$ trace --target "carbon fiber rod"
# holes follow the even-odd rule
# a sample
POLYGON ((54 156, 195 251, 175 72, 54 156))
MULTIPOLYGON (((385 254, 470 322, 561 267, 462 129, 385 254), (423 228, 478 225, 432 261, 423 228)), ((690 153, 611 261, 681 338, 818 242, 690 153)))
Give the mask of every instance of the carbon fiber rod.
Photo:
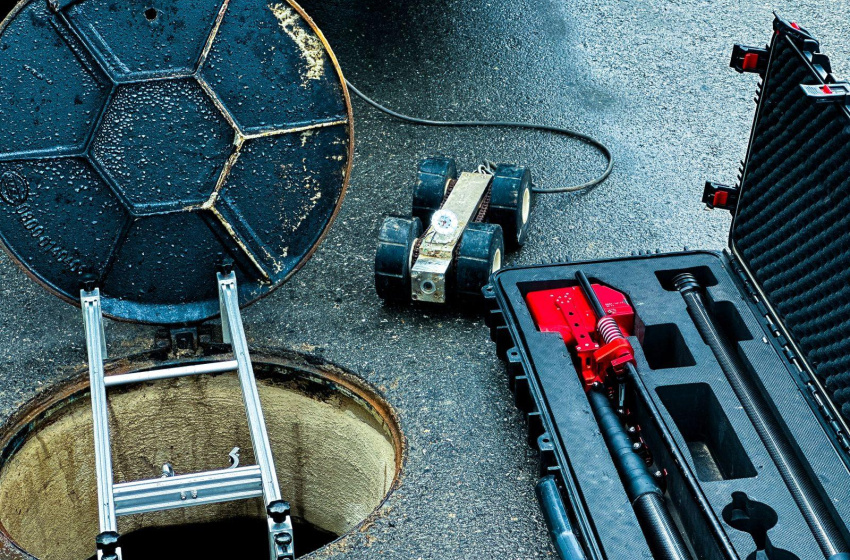
POLYGON ((587 396, 603 437, 619 473, 628 497, 631 502, 654 557, 657 560, 691 560, 691 556, 673 522, 660 489, 649 472, 643 459, 634 452, 632 442, 610 402, 607 395, 597 389, 590 389, 587 396))
POLYGON ((830 560, 850 560, 850 549, 826 502, 821 498, 822 494, 816 483, 808 474, 806 468, 782 429, 781 423, 773 414, 766 398, 758 388, 730 344, 720 332, 706 306, 701 295, 701 287, 693 274, 683 273, 673 278, 674 285, 684 299, 689 313, 706 344, 710 347, 729 382, 772 459, 813 534, 824 556, 830 560))
POLYGON ((679 467, 683 480, 699 504, 700 510, 711 527, 713 533, 718 541, 724 557, 730 560, 738 560, 739 557, 709 502, 689 464, 682 453, 670 429, 665 422, 658 407, 653 400, 645 381, 640 375, 633 364, 626 364, 626 372, 634 387, 635 391, 653 423, 672 458, 675 464, 679 467))
MULTIPOLYGON (((697 479, 680 449, 672 432, 665 422, 658 407, 652 399, 649 389, 633 364, 629 363, 626 367, 626 372, 634 387, 635 391, 653 423, 672 458, 681 471, 682 478, 696 500, 705 518, 711 527, 725 557, 729 560, 738 560, 739 557, 710 504, 697 479)), ((585 274, 580 270, 576 277, 586 297, 598 320, 604 317, 606 313, 585 274)))
MULTIPOLYGON (((643 459, 634 453, 631 439, 605 393, 598 389, 590 389, 587 396, 603 437, 609 450, 653 555, 656 560, 691 560, 691 556, 682 537, 673 522, 660 489, 649 472, 643 459)), ((578 271, 576 276, 586 297, 598 318, 605 318, 605 313, 589 282, 583 272, 578 271)))

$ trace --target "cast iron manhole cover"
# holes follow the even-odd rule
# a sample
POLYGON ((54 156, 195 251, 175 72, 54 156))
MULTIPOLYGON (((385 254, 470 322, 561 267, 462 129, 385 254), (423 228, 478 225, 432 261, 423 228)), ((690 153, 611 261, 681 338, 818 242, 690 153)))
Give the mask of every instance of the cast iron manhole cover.
POLYGON ((189 323, 218 314, 215 271, 222 262, 234 261, 243 305, 277 288, 311 256, 336 214, 347 186, 352 150, 351 108, 336 60, 318 30, 296 5, 282 0, 26 0, 0 24, 0 126, 7 139, 0 148, 0 238, 9 254, 37 281, 62 298, 77 304, 81 286, 88 280, 101 288, 103 311, 112 317, 157 324, 189 323))

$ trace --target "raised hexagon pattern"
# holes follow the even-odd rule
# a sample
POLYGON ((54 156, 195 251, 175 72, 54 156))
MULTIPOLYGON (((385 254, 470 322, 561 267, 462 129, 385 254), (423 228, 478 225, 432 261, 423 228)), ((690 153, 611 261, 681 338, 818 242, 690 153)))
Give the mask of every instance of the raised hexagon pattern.
POLYGON ((344 88, 330 53, 293 2, 241 0, 56 0, 53 14, 43 0, 24 0, 0 28, 0 124, 8 134, 7 151, 0 147, 0 239, 12 255, 44 285, 68 300, 77 300, 82 282, 92 280, 99 286, 106 314, 136 321, 165 324, 200 321, 218 313, 214 273, 222 261, 234 261, 243 305, 269 293, 295 272, 312 253, 339 207, 349 169, 351 124, 344 88), (208 39, 210 47, 206 60, 201 57, 208 39))
POLYGON ((291 128, 347 118, 347 110, 339 77, 323 44, 296 11, 283 0, 274 0, 258 10, 256 0, 231 0, 202 72, 204 77, 242 128, 248 132, 284 128, 291 128))
POLYGON ((336 126, 255 139, 247 142, 226 181, 216 206, 232 226, 233 230, 257 256, 273 281, 279 281, 282 275, 291 271, 296 261, 316 243, 323 232, 316 224, 329 222, 335 210, 339 195, 337 183, 325 179, 329 177, 342 177, 346 163, 349 141, 346 127, 336 126), (305 163, 310 162, 309 170, 305 163))
POLYGON ((0 233, 4 243, 22 263, 35 271, 42 281, 57 292, 68 294, 78 293, 84 280, 88 277, 96 282, 99 273, 105 269, 118 240, 130 219, 124 207, 85 159, 75 158, 61 158, 49 160, 0 162, 0 218, 4 225, 0 233))
MULTIPOLYGON (((138 321, 159 324, 176 322, 175 317, 184 321, 196 321, 216 313, 218 304, 216 278, 217 267, 228 257, 228 253, 205 222, 203 212, 187 212, 177 214, 145 216, 134 221, 103 285, 103 292, 109 294, 124 294, 122 298, 103 302, 104 312, 138 321), (207 301, 206 305, 196 308, 191 315, 175 307, 185 302, 187 293, 198 299, 207 301), (125 300, 133 302, 129 306, 125 300)), ((241 271, 237 269, 237 279, 243 278, 241 271)))
POLYGON ((51 23, 53 17, 47 9, 47 2, 34 2, 22 9, 17 18, 32 22, 28 27, 9 25, 0 37, 0 111, 0 126, 5 138, 0 154, 22 154, 29 151, 49 151, 60 153, 85 143, 112 86, 91 59, 75 56, 74 49, 80 48, 69 34, 60 35, 51 23))
POLYGON ((187 75, 194 71, 212 29, 222 3, 216 0, 84 0, 69 6, 66 13, 70 22, 109 69, 110 73, 120 81, 127 78, 138 79, 142 77, 180 74, 187 75))
POLYGON ((234 150, 234 132, 208 96, 193 79, 146 82, 119 86, 94 139, 92 156, 136 212, 142 214, 183 208, 205 202, 213 192, 225 163, 234 150))

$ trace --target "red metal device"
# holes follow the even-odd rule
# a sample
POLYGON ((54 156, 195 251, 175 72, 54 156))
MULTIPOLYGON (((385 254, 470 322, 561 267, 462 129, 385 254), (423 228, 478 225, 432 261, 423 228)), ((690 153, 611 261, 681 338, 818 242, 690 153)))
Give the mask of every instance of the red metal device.
POLYGON ((592 287, 607 315, 598 321, 590 304, 579 286, 531 292, 525 298, 540 332, 558 332, 568 347, 574 347, 581 364, 581 376, 586 390, 598 384, 604 384, 607 372, 612 369, 620 376, 627 363, 634 363, 634 354, 631 345, 626 338, 616 337, 606 343, 606 325, 613 319, 626 337, 634 331, 635 313, 624 294, 606 286, 593 283, 592 287))
POLYGON ((634 441, 632 434, 623 424, 623 419, 630 417, 625 405, 627 379, 637 380, 637 387, 642 387, 635 365, 633 350, 626 337, 635 330, 635 313, 624 294, 602 285, 592 284, 582 270, 576 270, 575 275, 577 286, 533 292, 526 295, 526 300, 540 331, 559 333, 567 346, 579 359, 578 367, 591 410, 616 467, 655 558, 659 560, 692 560, 691 555, 667 508, 663 492, 647 467, 653 462, 651 456, 645 455, 646 447, 642 440, 634 441), (606 385, 606 374, 614 372, 613 383, 606 385), (611 399, 616 396, 616 410, 611 399))

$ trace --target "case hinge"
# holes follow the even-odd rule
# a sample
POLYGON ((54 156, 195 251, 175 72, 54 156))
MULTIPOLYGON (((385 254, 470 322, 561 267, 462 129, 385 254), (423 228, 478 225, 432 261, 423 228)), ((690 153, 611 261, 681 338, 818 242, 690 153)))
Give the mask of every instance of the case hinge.
POLYGON ((835 419, 830 409, 826 404, 818 388, 813 383, 809 382, 806 385, 814 401, 817 405, 821 414, 826 422, 835 433, 839 443, 845 452, 850 453, 850 441, 839 423, 835 419))
MULTIPOLYGON (((840 424, 835 418, 830 408, 826 403, 820 390, 811 380, 805 380, 805 385, 825 422, 835 434, 836 439, 845 452, 850 453, 850 440, 840 424)), ((767 325, 771 333, 777 340, 782 350, 784 355, 793 366, 802 374, 806 373, 801 364, 799 358, 769 314, 764 314, 767 325)))
POLYGON ((726 210, 733 212, 736 208, 739 196, 739 188, 732 186, 710 182, 706 182, 702 197, 702 202, 706 204, 708 208, 712 209, 717 208, 726 210))
POLYGON ((740 73, 757 73, 763 76, 766 72, 770 54, 768 49, 737 44, 733 48, 730 66, 740 73))
POLYGON ((762 303, 747 274, 735 255, 729 249, 724 249, 724 254, 728 260, 730 266, 732 270, 737 276, 741 282, 746 293, 757 306, 759 310, 762 314, 766 314, 767 310, 763 303, 762 303))
POLYGON ((847 104, 850 99, 850 83, 846 82, 839 82, 828 84, 811 84, 813 85, 801 84, 800 87, 806 95, 817 103, 828 103, 847 104))

